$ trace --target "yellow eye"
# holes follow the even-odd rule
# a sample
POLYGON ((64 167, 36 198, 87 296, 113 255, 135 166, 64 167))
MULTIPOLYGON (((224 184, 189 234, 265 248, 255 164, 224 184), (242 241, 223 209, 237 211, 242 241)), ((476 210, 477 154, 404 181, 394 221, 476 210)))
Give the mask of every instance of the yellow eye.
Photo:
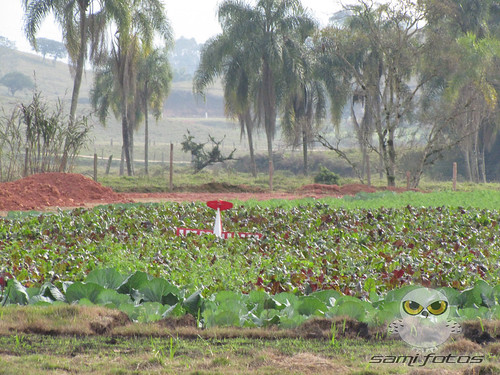
POLYGON ((405 312, 411 315, 416 315, 420 313, 423 309, 423 305, 422 307, 418 302, 408 300, 403 302, 403 308, 405 312))
POLYGON ((427 307, 427 309, 431 314, 436 315, 440 315, 444 313, 447 309, 448 304, 447 301, 436 301, 427 307))

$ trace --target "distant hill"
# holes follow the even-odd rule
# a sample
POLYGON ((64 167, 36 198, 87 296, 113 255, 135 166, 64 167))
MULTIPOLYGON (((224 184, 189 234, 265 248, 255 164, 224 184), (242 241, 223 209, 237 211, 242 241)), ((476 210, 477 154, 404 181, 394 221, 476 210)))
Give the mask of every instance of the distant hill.
MULTIPOLYGON (((228 149, 236 148, 240 150, 247 149, 246 140, 240 138, 240 126, 233 121, 224 118, 223 93, 221 85, 217 84, 207 92, 206 102, 200 97, 196 97, 192 92, 192 81, 174 81, 168 98, 165 103, 163 117, 157 122, 151 118, 150 137, 152 145, 151 154, 161 155, 161 152, 168 149, 168 144, 172 142, 177 144, 183 141, 188 129, 200 141, 207 141, 208 134, 220 139, 225 138, 228 149)), ((17 71, 36 79, 36 86, 46 100, 55 104, 58 99, 64 100, 66 111, 69 111, 73 82, 69 66, 65 63, 46 58, 44 62, 42 57, 34 54, 21 52, 8 48, 0 47, 0 78, 8 73, 17 71)), ((106 126, 102 126, 95 117, 91 118, 94 125, 92 137, 94 141, 84 153, 91 154, 95 152, 109 154, 119 155, 119 149, 121 142, 121 123, 111 115, 108 119, 106 126)), ((14 106, 20 103, 31 103, 32 90, 24 90, 16 92, 14 97, 9 94, 7 87, 0 86, 0 116, 2 108, 8 114, 14 106)), ((92 112, 89 99, 89 95, 93 79, 93 71, 87 71, 84 76, 80 93, 78 110, 82 114, 88 114, 92 112)), ((135 134, 136 153, 140 158, 144 135, 143 122, 135 134)), ((179 153, 175 157, 185 157, 179 153)), ((261 141, 262 146, 266 145, 261 141)))
MULTIPOLYGON (((36 82, 37 87, 44 97, 54 102, 59 98, 68 102, 71 97, 73 82, 69 66, 65 63, 47 58, 45 60, 40 56, 34 54, 21 52, 0 46, 0 77, 11 72, 20 72, 33 78, 36 82)), ((196 118, 205 117, 206 112, 211 117, 224 117, 224 111, 221 87, 216 87, 208 91, 206 103, 200 98, 193 96, 190 80, 181 82, 173 82, 171 92, 165 103, 165 116, 171 117, 196 118)), ((0 106, 6 108, 20 102, 25 102, 30 99, 32 94, 31 90, 18 91, 13 98, 6 87, 0 85, 0 106)), ((89 95, 93 79, 93 71, 87 71, 84 76, 79 98, 80 110, 87 112, 90 110, 89 103, 89 95)))

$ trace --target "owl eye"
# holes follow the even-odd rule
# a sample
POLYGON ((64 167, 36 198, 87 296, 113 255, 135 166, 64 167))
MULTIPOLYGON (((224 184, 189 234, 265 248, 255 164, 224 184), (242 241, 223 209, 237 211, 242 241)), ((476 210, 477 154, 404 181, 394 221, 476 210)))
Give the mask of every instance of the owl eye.
POLYGON ((431 314, 436 315, 440 315, 444 313, 447 309, 448 304, 447 301, 436 301, 427 307, 427 309, 431 314))
POLYGON ((410 315, 416 315, 420 313, 423 309, 423 306, 416 302, 414 301, 408 300, 403 302, 403 307, 404 311, 410 315))

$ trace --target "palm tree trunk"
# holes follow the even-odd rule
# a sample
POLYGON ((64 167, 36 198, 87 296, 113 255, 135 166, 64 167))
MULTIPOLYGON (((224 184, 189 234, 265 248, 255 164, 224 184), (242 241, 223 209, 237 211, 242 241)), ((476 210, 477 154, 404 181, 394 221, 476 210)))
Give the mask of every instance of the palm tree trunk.
MULTIPOLYGON (((134 168, 134 134, 133 123, 128 116, 127 121, 128 126, 129 148, 129 153, 131 169, 131 174, 129 175, 133 176, 135 171, 134 168)), ((129 109, 130 111, 130 107, 129 105, 129 109)))
POLYGON ((255 158, 255 154, 253 140, 253 122, 251 116, 250 110, 246 110, 244 121, 248 140, 250 156, 251 167, 251 171, 252 175, 255 179, 257 176, 257 171, 255 158))
MULTIPOLYGON (((122 113, 122 131, 123 145, 123 149, 126 167, 128 176, 132 176, 131 160, 130 153, 129 131, 128 118, 126 114, 127 113, 122 113)), ((127 104, 122 104, 124 105, 126 109, 127 104)))
POLYGON ((127 73, 128 71, 128 58, 126 55, 123 62, 122 60, 121 73, 122 99, 122 132, 123 148, 127 173, 128 176, 132 176, 132 171, 130 149, 130 140, 129 136, 130 134, 129 113, 128 103, 129 93, 129 85, 127 73))
MULTIPOLYGON (((69 129, 72 129, 75 123, 77 106, 82 79, 85 61, 86 50, 88 35, 86 22, 87 20, 86 9, 80 9, 80 46, 75 71, 75 76, 73 84, 73 88, 69 116, 69 129)), ((63 154, 59 168, 59 172, 64 172, 67 167, 69 148, 68 138, 66 136, 63 152, 63 154)))
POLYGON ((388 152, 388 160, 389 162, 387 170, 387 180, 388 186, 393 187, 397 184, 395 183, 396 177, 396 153, 394 141, 394 129, 390 127, 389 132, 389 136, 387 144, 388 152))
POLYGON ((307 176, 308 174, 308 143, 307 134, 305 129, 303 129, 302 133, 303 153, 303 162, 304 176, 307 176))
MULTIPOLYGON (((144 158, 145 162, 145 174, 147 175, 149 174, 148 165, 149 142, 149 131, 148 110, 148 106, 147 99, 144 100, 145 123, 145 150, 144 148, 145 154, 144 158)), ((149 98, 148 94, 147 81, 145 84, 145 98, 149 98)))
POLYGON ((272 71, 267 61, 264 61, 263 66, 263 91, 264 113, 264 118, 267 141, 269 164, 269 189, 273 191, 273 174, 274 170, 273 161, 273 151, 272 144, 274 133, 276 118, 276 98, 272 71))

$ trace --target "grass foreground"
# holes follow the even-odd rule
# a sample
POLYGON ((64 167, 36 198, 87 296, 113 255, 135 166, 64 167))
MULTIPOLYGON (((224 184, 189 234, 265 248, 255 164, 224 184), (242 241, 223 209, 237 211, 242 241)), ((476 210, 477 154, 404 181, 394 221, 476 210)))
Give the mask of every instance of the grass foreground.
POLYGON ((55 374, 66 373, 89 374, 95 373, 106 374, 309 374, 448 374, 453 375, 500 374, 500 343, 495 340, 478 344, 481 338, 493 337, 499 323, 487 322, 480 326, 476 323, 464 324, 464 335, 448 342, 433 353, 419 353, 399 340, 385 337, 382 329, 371 330, 362 338, 359 323, 348 319, 336 320, 315 320, 294 330, 266 329, 247 329, 223 327, 204 330, 193 327, 189 319, 170 319, 148 324, 130 323, 122 313, 101 307, 61 306, 45 308, 10 306, 0 308, 0 373, 5 374, 55 374), (456 362, 459 358, 462 363, 440 363, 444 357, 456 362), (412 358, 419 359, 410 364, 412 358))

